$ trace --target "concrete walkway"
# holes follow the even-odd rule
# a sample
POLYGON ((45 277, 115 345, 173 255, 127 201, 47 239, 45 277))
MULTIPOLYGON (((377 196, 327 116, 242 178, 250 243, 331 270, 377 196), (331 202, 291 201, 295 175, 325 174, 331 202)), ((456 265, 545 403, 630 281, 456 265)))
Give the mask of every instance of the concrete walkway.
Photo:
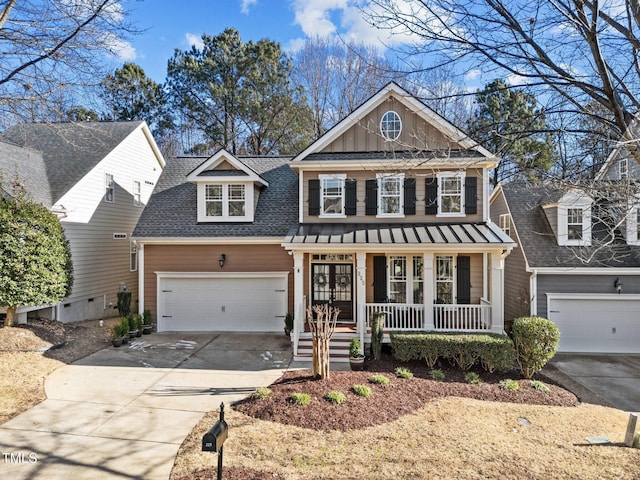
POLYGON ((168 479, 179 446, 205 412, 217 410, 222 402, 227 404, 244 397, 260 386, 267 386, 279 377, 289 367, 292 358, 290 342, 284 335, 244 334, 155 334, 138 338, 136 342, 116 349, 109 347, 73 364, 59 368, 45 380, 47 400, 0 426, 0 478, 23 479, 74 479, 168 479))

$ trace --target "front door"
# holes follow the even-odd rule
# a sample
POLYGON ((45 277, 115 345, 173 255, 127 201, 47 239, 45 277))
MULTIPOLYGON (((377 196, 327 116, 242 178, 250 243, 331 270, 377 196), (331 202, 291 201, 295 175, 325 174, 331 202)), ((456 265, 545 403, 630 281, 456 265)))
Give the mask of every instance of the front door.
POLYGON ((337 320, 353 322, 353 308, 352 304, 353 288, 352 276, 353 268, 353 264, 324 264, 314 263, 312 266, 312 305, 317 305, 328 304, 341 310, 337 320))

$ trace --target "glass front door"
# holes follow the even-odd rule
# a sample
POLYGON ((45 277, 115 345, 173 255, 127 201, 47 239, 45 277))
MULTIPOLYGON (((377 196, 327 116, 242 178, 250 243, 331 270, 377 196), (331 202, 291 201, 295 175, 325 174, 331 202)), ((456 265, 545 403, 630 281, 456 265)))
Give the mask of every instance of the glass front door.
POLYGON ((312 305, 317 305, 328 304, 340 309, 338 320, 353 322, 353 308, 352 304, 353 290, 353 264, 324 264, 314 263, 312 266, 312 305))

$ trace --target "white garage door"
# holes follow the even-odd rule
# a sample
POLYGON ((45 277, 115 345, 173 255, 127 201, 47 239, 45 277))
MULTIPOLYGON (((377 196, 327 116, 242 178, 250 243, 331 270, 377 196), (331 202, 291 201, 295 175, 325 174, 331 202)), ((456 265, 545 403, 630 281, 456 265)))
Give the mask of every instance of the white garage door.
POLYGON ((556 323, 561 333, 558 351, 563 352, 617 353, 640 353, 640 297, 636 295, 576 295, 548 294, 548 307, 549 319, 556 323))
POLYGON ((162 276, 158 276, 158 331, 220 331, 249 332, 282 332, 287 308, 287 273, 265 274, 255 273, 253 274, 233 274, 214 276, 162 276))

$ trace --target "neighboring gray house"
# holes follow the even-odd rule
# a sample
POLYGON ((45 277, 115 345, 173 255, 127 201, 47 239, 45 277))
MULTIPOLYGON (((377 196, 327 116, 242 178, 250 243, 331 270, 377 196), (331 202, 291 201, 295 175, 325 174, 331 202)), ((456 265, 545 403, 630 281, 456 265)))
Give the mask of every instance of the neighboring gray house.
POLYGON ((603 228, 598 215, 592 215, 598 204, 580 190, 564 189, 552 185, 515 182, 500 184, 491 195, 491 216, 511 238, 516 240, 517 246, 505 260, 505 319, 508 324, 518 316, 536 315, 548 318, 557 324, 561 333, 559 351, 576 352, 640 353, 640 246, 627 239, 631 232, 616 231, 612 237, 609 229, 603 228))
POLYGON ((51 124, 23 124, 11 128, 0 135, 0 168, 3 197, 12 196, 15 182, 20 183, 34 200, 45 205, 58 215, 70 244, 74 269, 74 285, 71 294, 58 305, 46 306, 24 306, 18 309, 18 321, 25 321, 28 312, 38 310, 38 314, 65 322, 113 316, 118 290, 125 287, 133 292, 134 303, 137 299, 137 246, 130 239, 131 233, 164 167, 165 162, 145 122, 133 122, 94 122, 51 124))

